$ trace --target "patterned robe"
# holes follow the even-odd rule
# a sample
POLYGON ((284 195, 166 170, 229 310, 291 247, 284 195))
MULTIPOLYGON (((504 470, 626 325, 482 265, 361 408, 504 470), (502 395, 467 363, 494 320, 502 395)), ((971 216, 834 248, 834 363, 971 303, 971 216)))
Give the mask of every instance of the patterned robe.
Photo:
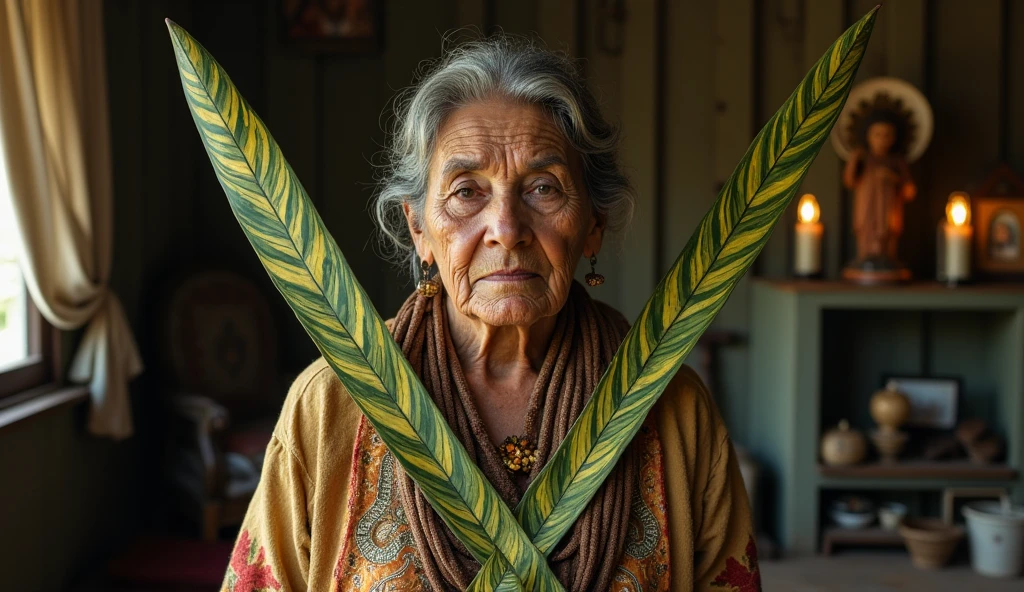
MULTIPOLYGON (((325 361, 320 359, 304 371, 292 386, 267 451, 262 478, 243 523, 222 589, 231 592, 276 591, 429 590, 418 566, 418 557, 394 483, 394 460, 325 361)), ((618 560, 614 589, 631 591, 694 590, 760 592, 760 579, 746 495, 733 449, 716 407, 696 374, 684 365, 651 412, 638 437, 644 439, 625 552, 618 560)))

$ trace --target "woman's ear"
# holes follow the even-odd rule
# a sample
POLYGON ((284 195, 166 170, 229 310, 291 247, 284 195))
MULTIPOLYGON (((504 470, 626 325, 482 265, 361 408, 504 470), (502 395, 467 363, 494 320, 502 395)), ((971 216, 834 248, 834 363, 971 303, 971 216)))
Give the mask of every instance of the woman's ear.
POLYGON ((415 213, 407 201, 403 203, 403 212, 405 216, 411 237, 419 259, 426 260, 429 264, 433 263, 432 256, 426 242, 424 233, 415 213))
POLYGON ((588 233, 584 240, 583 255, 588 258, 595 255, 600 251, 603 239, 603 234, 606 224, 605 217, 599 213, 595 211, 591 219, 588 233))

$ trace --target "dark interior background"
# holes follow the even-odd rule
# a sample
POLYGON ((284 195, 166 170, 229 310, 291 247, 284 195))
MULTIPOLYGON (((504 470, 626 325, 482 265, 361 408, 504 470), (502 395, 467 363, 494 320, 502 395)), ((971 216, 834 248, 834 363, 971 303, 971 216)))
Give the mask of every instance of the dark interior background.
MULTIPOLYGON (((213 53, 274 134, 363 285, 385 317, 390 316, 413 286, 376 255, 368 204, 373 192, 374 156, 383 144, 387 101, 410 82, 421 61, 441 55, 443 33, 462 26, 535 35, 586 60, 585 69, 609 117, 623 127, 623 160, 641 194, 640 209, 627 238, 609 246, 598 267, 609 279, 600 297, 634 317, 661 274, 673 261, 758 128, 785 99, 809 67, 841 31, 876 3, 863 0, 725 0, 718 2, 628 1, 622 23, 608 17, 600 0, 386 0, 382 51, 373 55, 313 54, 282 44, 277 34, 276 2, 233 0, 106 0, 106 27, 116 211, 114 287, 121 297, 150 369, 133 386, 138 436, 120 444, 95 439, 83 434, 81 408, 60 410, 0 431, 0 473, 11 478, 0 489, 0 506, 18 509, 0 545, 0 554, 32 575, 59 558, 67 563, 48 572, 53 582, 4 580, 13 589, 58 589, 152 518, 159 499, 160 415, 153 329, 159 297, 175 274, 199 266, 229 267, 254 279, 265 291, 279 325, 282 374, 295 375, 318 354, 271 285, 234 220, 196 134, 183 97, 163 19, 168 16, 186 28, 213 53)), ((902 253, 919 278, 934 275, 935 228, 949 191, 973 188, 1001 161, 1024 173, 1024 37, 1024 3, 1014 0, 899 0, 886 4, 859 76, 897 75, 920 87, 931 100, 936 120, 932 146, 914 169, 920 197, 909 206, 902 253)), ((803 187, 819 197, 827 230, 826 275, 834 278, 850 252, 844 227, 848 202, 839 183, 841 164, 827 144, 803 187)), ((736 440, 742 443, 749 425, 746 351, 742 341, 724 352, 721 392, 716 393, 736 440)), ((790 267, 790 216, 759 258, 756 274, 784 277, 790 267)), ((749 284, 742 282, 715 325, 745 334, 749 320, 749 284)))

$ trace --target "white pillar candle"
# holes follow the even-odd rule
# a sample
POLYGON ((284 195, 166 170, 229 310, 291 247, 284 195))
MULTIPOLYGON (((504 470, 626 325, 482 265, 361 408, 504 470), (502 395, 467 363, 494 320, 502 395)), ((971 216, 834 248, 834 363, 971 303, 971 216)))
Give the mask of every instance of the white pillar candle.
POLYGON ((971 270, 971 257, 972 227, 968 225, 957 226, 949 223, 943 223, 944 255, 944 261, 940 263, 940 278, 948 282, 957 282, 969 279, 971 270))
POLYGON ((970 268, 971 246, 973 230, 970 223, 970 205, 969 196, 962 192, 953 192, 948 199, 946 209, 946 220, 940 223, 938 233, 940 242, 938 251, 939 257, 937 268, 937 275, 939 280, 952 284, 968 280, 970 276, 970 268))
POLYGON ((819 222, 798 222, 795 227, 794 254, 794 273, 798 276, 811 276, 819 274, 822 268, 821 262, 822 254, 821 246, 823 233, 823 224, 819 222))

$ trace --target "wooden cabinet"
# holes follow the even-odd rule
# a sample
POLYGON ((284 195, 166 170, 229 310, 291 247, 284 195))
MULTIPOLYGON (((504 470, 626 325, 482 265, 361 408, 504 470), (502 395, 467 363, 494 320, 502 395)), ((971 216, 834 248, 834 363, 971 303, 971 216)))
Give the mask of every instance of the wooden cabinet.
POLYGON ((1006 486, 1019 503, 1024 497, 1024 399, 1024 286, 970 286, 951 289, 932 283, 866 288, 843 283, 754 280, 752 294, 751 359, 751 407, 748 446, 772 478, 766 484, 766 507, 762 508, 765 528, 774 533, 783 550, 792 554, 810 554, 819 550, 825 523, 824 499, 846 490, 939 492, 950 486, 1006 486), (957 376, 961 379, 960 417, 982 417, 1008 442, 1005 462, 986 467, 964 461, 936 462, 910 461, 887 465, 868 460, 864 465, 840 469, 820 465, 819 454, 820 435, 844 418, 867 434, 876 427, 868 412, 868 399, 887 375, 957 376))

